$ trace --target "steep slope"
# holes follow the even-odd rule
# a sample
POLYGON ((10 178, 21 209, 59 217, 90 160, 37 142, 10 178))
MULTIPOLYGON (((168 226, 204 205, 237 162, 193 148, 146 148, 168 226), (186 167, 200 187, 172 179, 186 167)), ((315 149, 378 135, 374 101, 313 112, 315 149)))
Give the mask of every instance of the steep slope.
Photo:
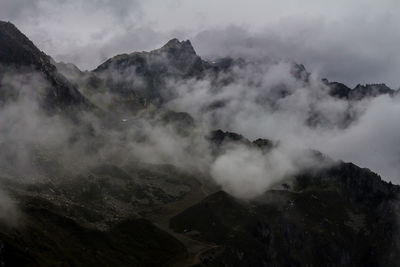
MULTIPOLYGON (((88 108, 90 104, 80 93, 77 88, 73 85, 62 75, 58 72, 56 67, 51 62, 51 58, 41 51, 23 34, 11 23, 0 21, 0 78, 2 79, 5 75, 17 73, 22 74, 32 72, 38 73, 38 75, 42 75, 47 82, 46 89, 43 93, 43 106, 47 109, 64 109, 70 107, 88 108)), ((6 90, 15 90, 15 88, 8 88, 0 88, 0 96, 2 101, 6 101, 5 96, 14 92, 3 92, 6 90)))
POLYGON ((233 198, 224 192, 216 193, 171 219, 171 227, 176 231, 214 245, 200 256, 200 266, 341 266, 397 266, 400 262, 400 251, 397 215, 400 207, 399 202, 400 187, 382 181, 380 177, 368 170, 346 163, 339 163, 322 171, 306 173, 296 178, 295 187, 291 189, 286 186, 281 189, 267 191, 264 195, 254 200, 245 202, 233 198))

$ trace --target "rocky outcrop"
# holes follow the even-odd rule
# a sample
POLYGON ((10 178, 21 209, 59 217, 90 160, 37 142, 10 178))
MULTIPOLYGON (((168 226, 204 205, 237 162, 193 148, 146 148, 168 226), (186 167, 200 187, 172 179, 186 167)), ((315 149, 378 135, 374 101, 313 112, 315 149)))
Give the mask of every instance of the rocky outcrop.
POLYGON ((225 131, 220 130, 213 131, 209 134, 208 139, 212 145, 215 152, 222 149, 226 146, 232 145, 243 145, 252 148, 261 149, 261 151, 266 152, 270 151, 270 150, 279 144, 270 140, 266 139, 259 138, 253 141, 251 141, 239 134, 232 132, 225 131))
POLYGON ((398 92, 390 88, 385 84, 368 84, 364 85, 358 84, 355 88, 351 89, 345 85, 341 83, 337 82, 331 82, 326 79, 322 79, 323 83, 329 87, 330 91, 330 95, 338 98, 351 100, 352 101, 358 101, 367 98, 376 97, 382 95, 387 95, 392 96, 398 92))

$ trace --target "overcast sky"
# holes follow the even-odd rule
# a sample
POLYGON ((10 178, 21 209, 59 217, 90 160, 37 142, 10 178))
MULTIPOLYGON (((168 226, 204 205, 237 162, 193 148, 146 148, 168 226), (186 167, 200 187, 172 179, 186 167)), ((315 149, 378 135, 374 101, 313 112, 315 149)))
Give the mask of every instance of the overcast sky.
POLYGON ((0 0, 0 19, 13 22, 41 49, 59 61, 72 62, 82 69, 93 69, 107 58, 120 53, 154 49, 174 37, 191 40, 198 54, 206 58, 229 55, 259 55, 292 59, 305 64, 308 70, 318 72, 321 77, 343 82, 351 86, 362 83, 384 82, 396 89, 400 87, 400 54, 398 50, 400 46, 400 1, 396 0, 325 0, 282 0, 278 1, 260 0, 122 0, 0 0))

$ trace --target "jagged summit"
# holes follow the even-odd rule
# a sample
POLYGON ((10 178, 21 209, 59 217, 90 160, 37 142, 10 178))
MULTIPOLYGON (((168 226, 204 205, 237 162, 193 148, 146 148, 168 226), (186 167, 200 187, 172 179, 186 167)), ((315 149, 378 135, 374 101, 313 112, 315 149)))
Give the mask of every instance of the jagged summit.
POLYGON ((17 64, 30 65, 34 65, 37 67, 41 67, 38 65, 45 62, 47 56, 42 52, 38 49, 35 46, 24 34, 20 32, 16 26, 9 22, 0 21, 0 63, 6 64, 10 63, 17 64))
POLYGON ((113 57, 109 59, 95 69, 93 73, 102 77, 106 82, 111 91, 122 94, 135 94, 137 98, 155 100, 151 103, 163 102, 160 91, 164 86, 165 79, 182 79, 196 77, 206 74, 203 72, 211 67, 209 63, 203 60, 196 53, 190 41, 180 41, 174 38, 158 49, 147 52, 136 52, 129 54, 124 54, 113 57), (136 84, 132 87, 132 77, 142 81, 140 84, 136 84))
POLYGON ((394 90, 390 88, 384 83, 375 83, 371 84, 364 84, 366 85, 359 84, 353 89, 358 90, 374 91, 382 93, 389 93, 393 91, 394 90))
POLYGON ((158 65, 166 64, 171 65, 178 69, 188 68, 187 63, 192 63, 201 60, 201 59, 196 53, 190 41, 188 40, 184 41, 180 41, 176 38, 173 38, 160 48, 151 51, 135 52, 128 54, 123 54, 117 55, 107 60, 96 68, 94 71, 96 72, 101 71, 107 69, 111 67, 115 68, 124 67, 135 65, 143 65, 145 60, 147 64, 156 61, 158 65), (164 57, 165 61, 161 61, 160 57, 164 57))
POLYGON ((175 38, 169 41, 163 46, 159 49, 153 51, 169 52, 173 51, 177 51, 189 54, 193 54, 196 55, 196 53, 190 41, 188 40, 184 41, 180 41, 176 38, 175 38))
POLYGON ((322 79, 322 82, 330 88, 330 94, 333 96, 353 100, 360 100, 366 97, 374 97, 385 94, 389 95, 393 95, 397 93, 397 91, 392 89, 383 83, 369 84, 361 85, 363 84, 357 84, 352 90, 344 84, 337 82, 332 82, 327 79, 322 79))

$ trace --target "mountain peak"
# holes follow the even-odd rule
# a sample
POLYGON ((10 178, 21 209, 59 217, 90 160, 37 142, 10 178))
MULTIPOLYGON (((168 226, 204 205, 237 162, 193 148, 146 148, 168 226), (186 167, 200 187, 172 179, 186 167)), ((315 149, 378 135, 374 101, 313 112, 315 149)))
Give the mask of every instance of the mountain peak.
POLYGON ((17 28, 16 29, 15 25, 8 21, 7 22, 5 21, 0 21, 0 28, 4 29, 9 28, 7 29, 12 29, 16 30, 17 28))
POLYGON ((175 46, 176 46, 180 44, 181 42, 176 38, 174 38, 170 40, 162 47, 175 46))
POLYGON ((196 54, 196 53, 190 41, 188 40, 184 41, 180 41, 176 38, 174 38, 169 41, 163 46, 159 49, 157 50, 160 51, 173 52, 177 51, 184 52, 190 54, 196 54))
POLYGON ((31 65, 36 65, 35 63, 42 62, 38 59, 46 57, 43 53, 38 49, 35 46, 24 34, 19 31, 15 25, 9 22, 0 21, 0 62, 4 64, 12 63, 16 64, 31 65))
POLYGON ((19 31, 16 26, 12 23, 8 21, 7 22, 5 21, 0 21, 0 29, 3 31, 16 31, 20 32, 19 31))
POLYGON ((378 83, 376 84, 367 84, 363 85, 359 84, 351 91, 353 91, 355 95, 359 95, 374 96, 372 97, 378 96, 382 94, 387 94, 392 95, 396 92, 393 89, 389 88, 386 84, 382 83, 378 83))

